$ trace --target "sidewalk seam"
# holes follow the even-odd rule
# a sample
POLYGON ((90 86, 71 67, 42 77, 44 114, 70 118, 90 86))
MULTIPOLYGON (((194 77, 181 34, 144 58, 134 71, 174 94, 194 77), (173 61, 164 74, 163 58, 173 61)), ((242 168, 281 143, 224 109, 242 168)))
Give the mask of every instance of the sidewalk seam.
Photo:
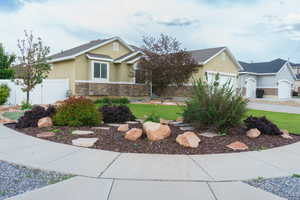
POLYGON ((191 159, 194 163, 195 165, 199 167, 199 168, 203 170, 203 172, 207 175, 214 181, 216 180, 213 178, 214 177, 210 175, 207 170, 206 170, 196 161, 191 157, 188 155, 186 156, 191 159))
POLYGON ((113 189, 113 186, 115 182, 114 178, 112 181, 112 183, 107 197, 107 200, 109 200, 113 189))
POLYGON ((122 153, 119 153, 107 166, 100 174, 100 175, 96 177, 100 178, 101 178, 101 177, 110 167, 110 165, 111 167, 113 163, 120 157, 122 153))
POLYGON ((209 189, 214 197, 215 200, 219 200, 218 199, 211 186, 209 183, 210 182, 206 182, 208 186, 209 189))

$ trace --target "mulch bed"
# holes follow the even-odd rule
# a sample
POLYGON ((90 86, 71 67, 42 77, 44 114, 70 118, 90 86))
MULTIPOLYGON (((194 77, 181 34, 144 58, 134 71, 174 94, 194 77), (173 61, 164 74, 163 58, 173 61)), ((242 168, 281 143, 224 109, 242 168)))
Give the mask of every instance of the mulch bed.
MULTIPOLYGON (((300 141, 300 135, 292 135, 293 139, 291 140, 285 139, 280 136, 262 135, 255 139, 251 139, 246 136, 246 130, 241 127, 231 129, 227 135, 223 136, 219 136, 211 138, 200 136, 201 141, 198 148, 186 148, 179 145, 175 140, 178 134, 182 134, 184 132, 178 128, 180 127, 170 126, 172 133, 170 137, 161 141, 153 142, 149 141, 144 134, 141 138, 134 142, 124 139, 124 135, 125 133, 117 131, 117 127, 112 127, 108 130, 99 130, 88 127, 73 128, 67 127, 57 127, 38 129, 40 128, 35 128, 15 129, 13 125, 7 125, 8 127, 13 128, 18 131, 34 137, 39 133, 56 130, 60 132, 53 137, 47 138, 47 140, 60 143, 71 144, 73 139, 82 138, 98 137, 99 139, 93 148, 118 152, 139 153, 175 154, 204 154, 225 153, 240 152, 238 151, 234 151, 225 146, 231 143, 238 141, 245 143, 249 147, 249 151, 255 151, 277 147, 293 143, 300 141), (71 134, 73 130, 92 130, 96 134, 86 135, 82 135, 80 136, 71 134)), ((142 124, 129 124, 129 128, 141 128, 142 124)), ((195 134, 201 130, 194 130, 195 134)))

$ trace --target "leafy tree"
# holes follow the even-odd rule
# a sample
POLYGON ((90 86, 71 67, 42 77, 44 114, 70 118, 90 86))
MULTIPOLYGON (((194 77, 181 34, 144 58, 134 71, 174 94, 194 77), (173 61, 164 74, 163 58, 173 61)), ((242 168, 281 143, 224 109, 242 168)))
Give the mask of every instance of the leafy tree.
POLYGON ((31 32, 29 33, 25 30, 25 38, 18 41, 18 47, 21 55, 17 57, 20 63, 19 67, 20 69, 20 73, 18 73, 18 78, 14 81, 19 85, 21 85, 23 91, 26 92, 26 103, 29 104, 30 95, 30 91, 34 89, 36 85, 42 83, 44 79, 48 77, 48 74, 50 70, 50 66, 47 62, 47 57, 50 52, 50 48, 48 46, 44 46, 41 37, 35 38, 31 32))
POLYGON ((181 47, 181 43, 177 39, 167 35, 161 34, 158 38, 152 37, 143 37, 143 44, 142 48, 146 56, 140 61, 138 66, 139 70, 144 72, 144 77, 145 81, 152 84, 153 91, 155 91, 162 98, 169 85, 180 87, 190 79, 193 73, 197 71, 198 63, 193 59, 191 54, 181 47))
POLYGON ((16 57, 14 54, 10 55, 6 53, 4 48, 2 44, 0 42, 0 79, 9 79, 13 78, 14 72, 14 71, 11 67, 12 63, 15 61, 16 57))

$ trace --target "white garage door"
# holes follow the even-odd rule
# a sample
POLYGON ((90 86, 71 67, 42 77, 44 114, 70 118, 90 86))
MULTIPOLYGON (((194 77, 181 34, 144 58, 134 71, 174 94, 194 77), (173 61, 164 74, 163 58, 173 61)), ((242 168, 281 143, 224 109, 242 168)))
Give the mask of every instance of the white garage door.
POLYGON ((290 82, 286 80, 280 80, 278 83, 278 97, 281 98, 291 98, 291 96, 292 86, 290 82))
MULTIPOLYGON (((224 85, 225 83, 230 82, 230 85, 233 87, 234 91, 237 87, 235 86, 237 85, 237 81, 236 76, 232 75, 223 74, 219 74, 219 81, 220 85, 224 85)), ((207 73, 208 83, 210 83, 210 84, 214 82, 216 75, 216 73, 207 73)))
POLYGON ((246 98, 255 98, 256 96, 256 80, 252 78, 250 78, 246 80, 246 98))

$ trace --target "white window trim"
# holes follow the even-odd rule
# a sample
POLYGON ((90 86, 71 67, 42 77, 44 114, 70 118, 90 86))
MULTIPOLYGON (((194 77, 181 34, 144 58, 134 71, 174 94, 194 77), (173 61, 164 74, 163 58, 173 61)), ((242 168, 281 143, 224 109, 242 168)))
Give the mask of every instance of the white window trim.
MULTIPOLYGON (((110 73, 110 67, 109 62, 93 61, 91 61, 91 78, 94 82, 95 81, 103 83, 108 83, 109 81, 110 75, 109 77, 110 73), (105 79, 99 78, 95 78, 94 75, 94 64, 96 63, 103 64, 107 64, 107 78, 105 79)), ((101 68, 100 70, 100 77, 101 75, 101 68)))
POLYGON ((211 71, 205 71, 209 74, 218 74, 222 75, 227 76, 237 77, 237 74, 225 72, 211 71))

